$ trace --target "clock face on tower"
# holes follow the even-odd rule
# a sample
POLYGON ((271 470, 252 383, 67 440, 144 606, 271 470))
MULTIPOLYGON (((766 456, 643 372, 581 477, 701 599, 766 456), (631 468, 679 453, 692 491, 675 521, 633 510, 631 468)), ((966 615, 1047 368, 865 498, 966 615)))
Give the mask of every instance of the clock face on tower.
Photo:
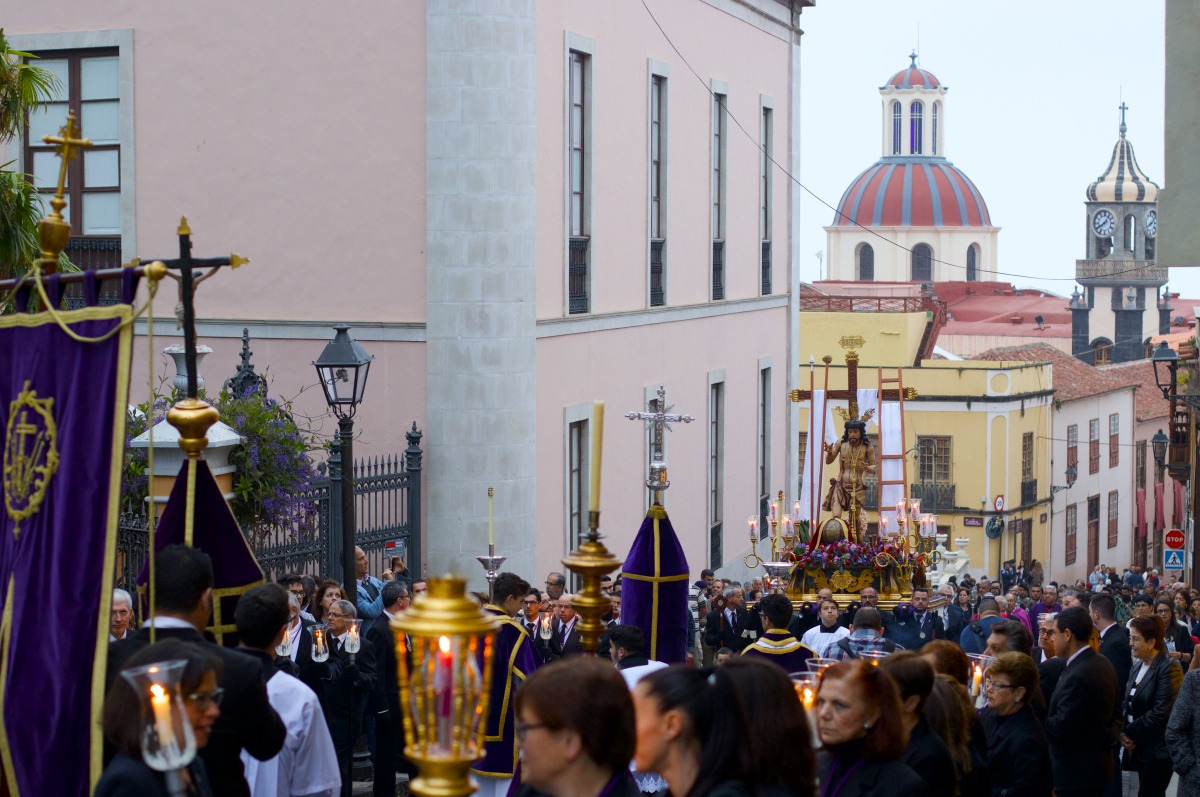
POLYGON ((1095 232, 1098 236, 1106 237, 1112 235, 1115 229, 1116 223, 1114 215, 1106 209, 1102 209, 1094 215, 1092 225, 1095 232))
POLYGON ((1152 238, 1156 236, 1157 230, 1157 217, 1156 210, 1152 209, 1146 212, 1144 219, 1146 235, 1152 238))

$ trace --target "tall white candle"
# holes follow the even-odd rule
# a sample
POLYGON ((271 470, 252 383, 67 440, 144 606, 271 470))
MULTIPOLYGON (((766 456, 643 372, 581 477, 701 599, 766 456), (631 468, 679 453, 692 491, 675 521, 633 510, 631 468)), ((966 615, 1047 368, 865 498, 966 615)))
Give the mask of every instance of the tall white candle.
POLYGON ((160 684, 154 684, 150 686, 151 696, 151 706, 159 741, 160 748, 168 748, 174 744, 174 733, 170 710, 170 695, 160 684))
POLYGON ((593 402, 591 437, 590 468, 589 509, 592 512, 599 512, 600 502, 601 473, 604 402, 598 400, 593 402))

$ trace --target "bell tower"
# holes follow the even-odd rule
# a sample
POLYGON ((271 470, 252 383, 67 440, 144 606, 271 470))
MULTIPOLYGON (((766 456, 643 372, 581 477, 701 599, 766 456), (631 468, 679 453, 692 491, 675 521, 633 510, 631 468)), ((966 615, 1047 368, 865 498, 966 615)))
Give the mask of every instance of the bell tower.
POLYGON ((1140 170, 1127 134, 1126 116, 1127 104, 1120 104, 1119 137, 1105 171, 1086 189, 1086 257, 1076 261, 1076 278, 1084 292, 1073 294, 1070 305, 1073 319, 1072 354, 1093 365, 1145 359, 1148 337, 1162 330, 1161 319, 1169 319, 1170 309, 1162 292, 1167 280, 1167 270, 1155 264, 1158 186, 1140 170))

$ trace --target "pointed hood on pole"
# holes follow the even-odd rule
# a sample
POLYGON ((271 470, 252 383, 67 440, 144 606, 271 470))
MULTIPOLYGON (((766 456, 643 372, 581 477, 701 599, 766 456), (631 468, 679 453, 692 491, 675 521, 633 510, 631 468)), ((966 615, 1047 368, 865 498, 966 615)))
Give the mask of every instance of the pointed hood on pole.
POLYGON ((620 623, 640 627, 645 639, 645 654, 647 658, 671 664, 685 663, 687 655, 689 568, 681 545, 664 508, 656 504, 650 507, 624 563, 622 574, 622 606, 620 623))
MULTIPOLYGON (((156 552, 171 544, 183 544, 202 550, 211 557, 214 572, 212 624, 207 630, 212 632, 218 643, 228 646, 236 644, 236 628, 233 617, 234 608, 241 594, 264 581, 264 576, 205 459, 188 457, 184 462, 160 517, 153 544, 156 552)), ((139 590, 148 602, 149 561, 137 578, 139 590)))

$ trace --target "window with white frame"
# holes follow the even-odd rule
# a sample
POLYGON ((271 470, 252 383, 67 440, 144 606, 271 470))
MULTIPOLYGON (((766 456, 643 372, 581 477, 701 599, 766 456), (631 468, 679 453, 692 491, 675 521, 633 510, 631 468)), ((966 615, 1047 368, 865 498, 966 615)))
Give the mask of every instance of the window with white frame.
POLYGON ((665 207, 666 200, 665 167, 667 152, 667 79, 664 75, 653 74, 650 81, 649 118, 649 184, 650 307, 665 305, 665 207))
POLYGON ((709 387, 708 480, 708 511, 710 532, 709 539, 709 567, 715 569, 723 565, 723 463, 724 407, 723 382, 715 382, 709 387))
POLYGON ((711 215, 710 222, 712 242, 711 283, 711 299, 716 300, 725 299, 726 180, 727 158, 727 96, 720 93, 713 93, 711 123, 711 202, 711 215))

